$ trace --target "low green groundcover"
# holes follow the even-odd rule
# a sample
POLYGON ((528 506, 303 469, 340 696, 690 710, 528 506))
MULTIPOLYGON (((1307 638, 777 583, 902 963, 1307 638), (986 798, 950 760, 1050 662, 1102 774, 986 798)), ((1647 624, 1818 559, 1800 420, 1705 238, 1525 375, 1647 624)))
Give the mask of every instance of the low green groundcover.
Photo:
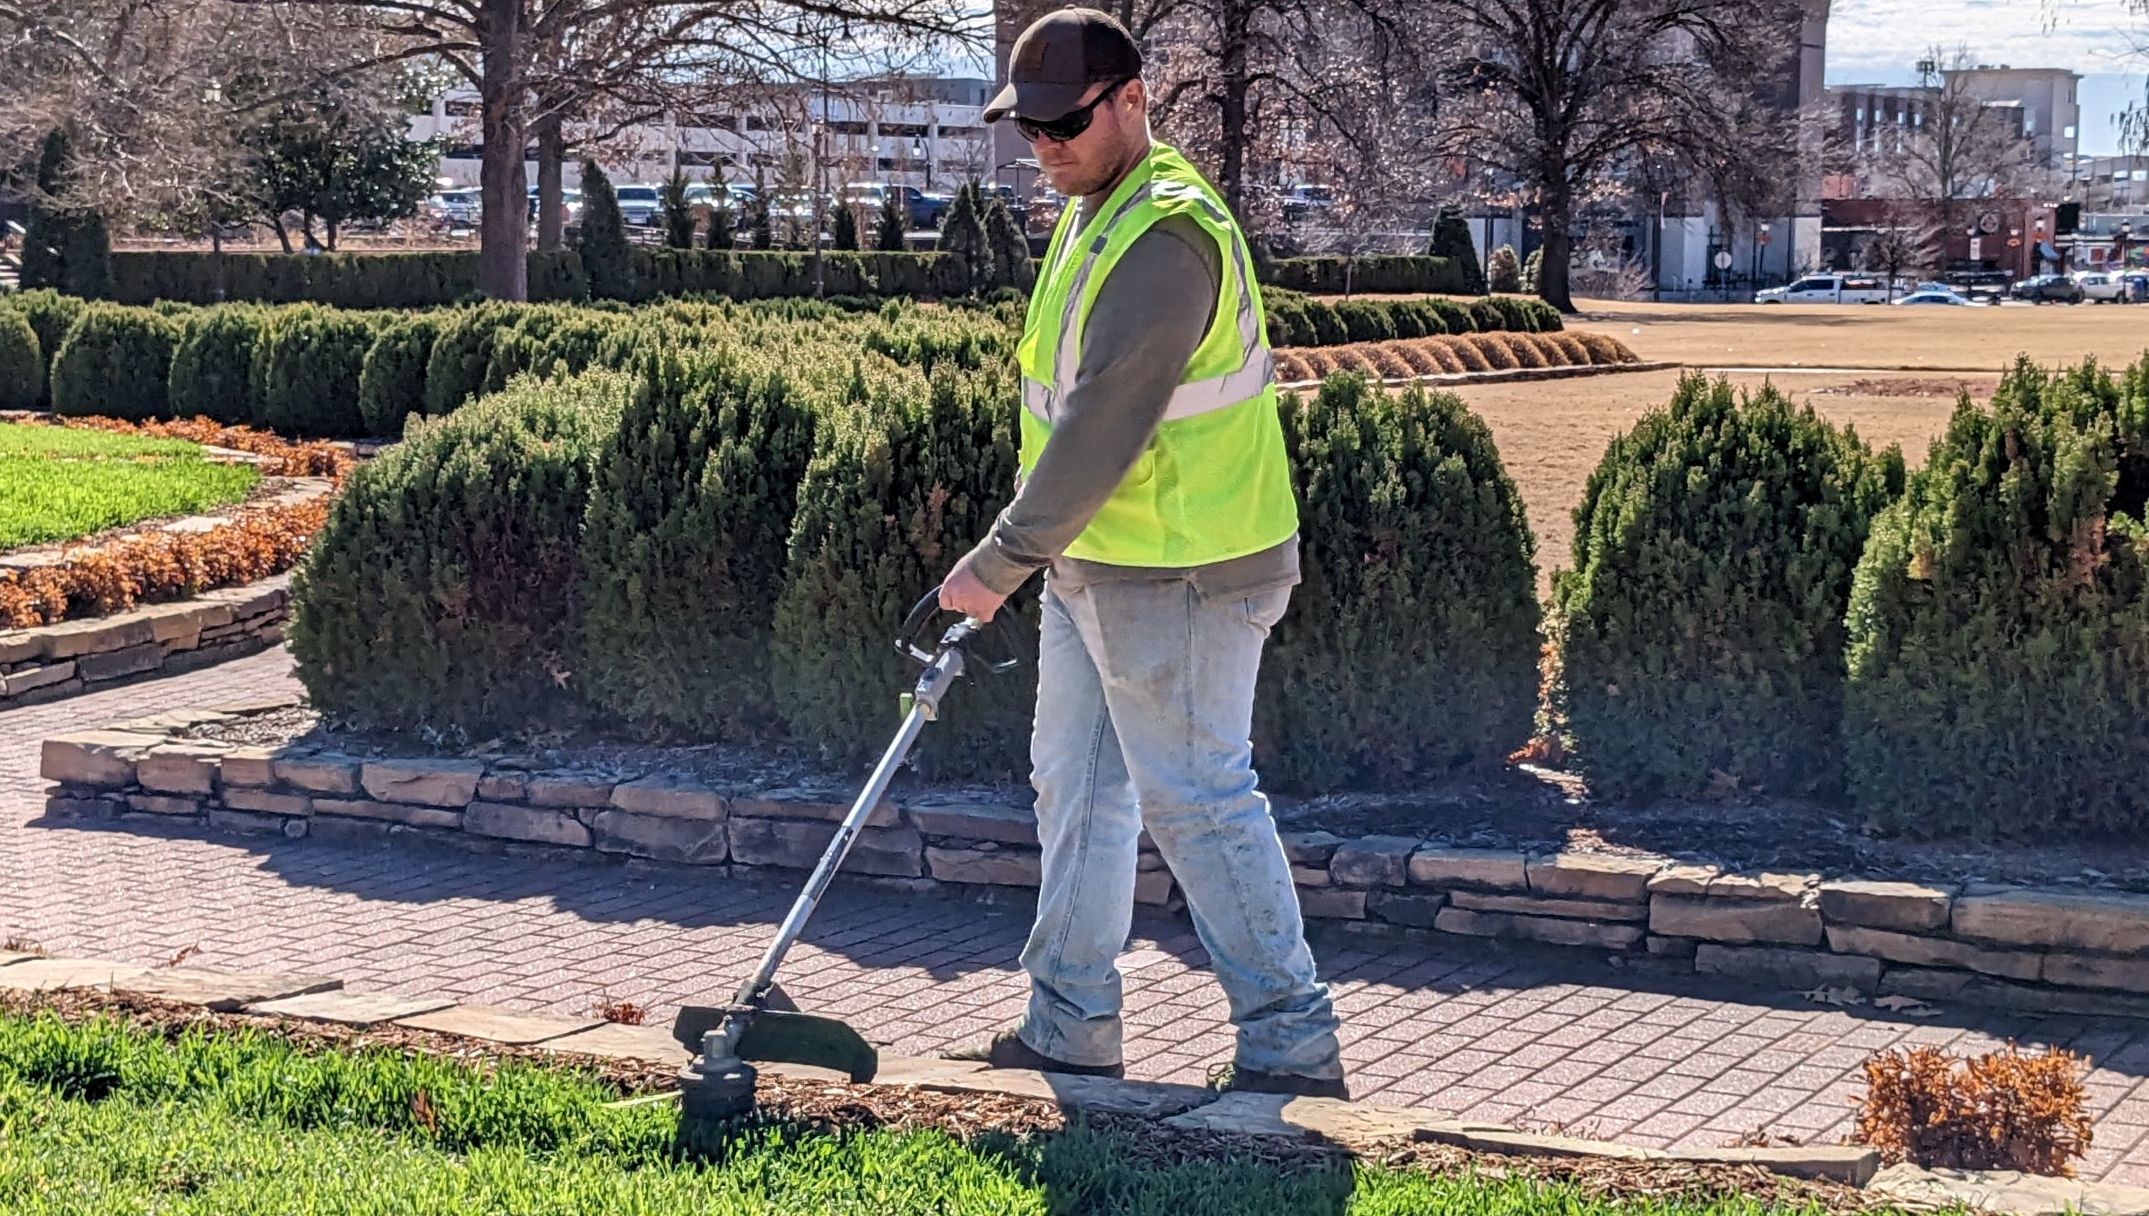
POLYGON ((0 1016, 0 1211, 26 1216, 66 1213, 255 1214, 633 1214, 1154 1213, 1158 1216, 1297 1216, 1308 1213, 1397 1214, 1725 1216, 1793 1211, 1746 1198, 1599 1200, 1567 1185, 1523 1178, 1451 1177, 1329 1165, 1293 1168, 1240 1160, 1152 1165, 1126 1141, 1084 1127, 1037 1136, 990 1134, 965 1142, 938 1131, 822 1131, 768 1122, 683 1152, 671 1103, 613 1104, 622 1096, 605 1082, 573 1070, 505 1061, 491 1068, 381 1049, 312 1051, 261 1033, 190 1029, 173 1037, 103 1017, 71 1022, 43 1012, 0 1016))
POLYGON ((205 460, 198 445, 174 440, 154 440, 104 432, 28 424, 0 424, 0 549, 63 541, 145 519, 191 513, 243 499, 260 478, 254 467, 205 460))

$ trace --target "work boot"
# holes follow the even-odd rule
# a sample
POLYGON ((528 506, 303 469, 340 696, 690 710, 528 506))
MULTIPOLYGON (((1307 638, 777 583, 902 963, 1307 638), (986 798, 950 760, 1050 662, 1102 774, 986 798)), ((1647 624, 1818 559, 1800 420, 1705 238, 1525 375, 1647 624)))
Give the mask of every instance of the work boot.
POLYGON ((1208 1078, 1210 1087, 1227 1092, 1247 1092, 1330 1098, 1348 1100, 1350 1096, 1345 1078, 1316 1078, 1299 1074, 1265 1072, 1232 1065, 1221 1065, 1211 1071, 1208 1078))
POLYGON ((1123 1064, 1103 1065, 1080 1065, 1063 1062, 1038 1052, 1023 1041, 1014 1028, 1006 1028, 944 1052, 941 1058, 958 1061, 981 1062, 992 1068, 1027 1070, 1077 1075, 1124 1078, 1123 1064))

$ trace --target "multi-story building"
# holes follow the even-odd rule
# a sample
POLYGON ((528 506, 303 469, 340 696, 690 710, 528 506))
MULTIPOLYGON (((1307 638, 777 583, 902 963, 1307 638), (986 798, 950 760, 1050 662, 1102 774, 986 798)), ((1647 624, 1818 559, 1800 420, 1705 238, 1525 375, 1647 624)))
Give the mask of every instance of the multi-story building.
POLYGON ((2014 68, 2007 65, 1976 67, 1942 71, 1951 83, 1959 82, 1964 91, 1992 105, 2014 105, 2022 110, 2022 133, 2034 142, 2043 166, 2058 170, 2073 162, 2079 152, 2080 111, 2078 101, 2080 74, 2065 68, 2014 68))
MULTIPOLYGON (((981 116, 991 83, 973 78, 892 77, 825 89, 804 85, 738 92, 733 101, 630 126, 607 141, 596 158, 618 182, 657 182, 679 168, 692 180, 838 188, 851 182, 877 182, 949 191, 965 181, 990 178, 990 152, 981 116), (822 184, 810 181, 819 165, 822 184)), ((456 185, 475 185, 480 178, 476 95, 459 89, 434 100, 427 112, 411 117, 409 135, 415 139, 440 138, 446 143, 439 176, 456 185)))
POLYGON ((2149 208, 2149 156, 2131 155, 2125 156, 2077 157, 2067 168, 2067 188, 2069 201, 2079 202, 2085 212, 2139 212, 2149 208))

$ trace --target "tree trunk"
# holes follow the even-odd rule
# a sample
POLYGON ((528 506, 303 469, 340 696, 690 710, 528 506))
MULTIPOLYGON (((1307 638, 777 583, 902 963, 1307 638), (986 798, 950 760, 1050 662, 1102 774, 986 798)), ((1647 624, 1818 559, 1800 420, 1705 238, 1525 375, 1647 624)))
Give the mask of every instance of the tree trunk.
POLYGON ((1547 190, 1540 204, 1539 211, 1542 239, 1539 278, 1539 296, 1565 314, 1573 314, 1575 310, 1570 293, 1569 266, 1571 255, 1571 237, 1570 232, 1571 202, 1564 188, 1547 190))
POLYGON ((1228 4, 1222 25, 1219 55, 1219 81, 1220 159, 1217 186, 1231 214, 1243 217, 1243 183, 1247 142, 1249 76, 1247 19, 1251 16, 1241 4, 1228 4))
POLYGON ((325 245, 327 252, 336 252, 339 230, 339 223, 333 218, 324 219, 325 245))
POLYGON ((557 250, 563 245, 563 169, 565 148, 561 117, 546 104, 547 113, 536 124, 539 211, 536 248, 541 251, 557 250))
POLYGON ((281 215, 272 215, 270 219, 270 223, 279 240, 283 254, 289 254, 293 252, 289 232, 282 219, 281 215))
POLYGON ((525 29, 524 0, 482 0, 480 24, 482 59, 480 94, 482 144, 479 291, 493 299, 523 301, 527 295, 526 250, 528 226, 527 175, 525 165, 527 130, 523 80, 525 29))

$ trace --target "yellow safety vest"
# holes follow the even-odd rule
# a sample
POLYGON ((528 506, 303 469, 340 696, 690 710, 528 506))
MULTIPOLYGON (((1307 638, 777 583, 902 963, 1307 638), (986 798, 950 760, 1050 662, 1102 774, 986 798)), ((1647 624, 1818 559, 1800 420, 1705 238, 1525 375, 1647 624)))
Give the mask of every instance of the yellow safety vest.
POLYGON ((1188 215, 1216 240, 1224 255, 1214 322, 1190 360, 1153 440, 1097 515, 1066 551, 1070 557, 1126 567, 1176 567, 1204 565, 1261 551, 1289 539, 1298 527, 1259 290, 1243 234, 1213 189, 1181 154, 1158 143, 1147 157, 1077 229, 1073 205, 1061 215, 1031 297, 1017 357, 1022 379, 1020 466, 1026 474, 1034 467, 1052 430, 1055 406, 1075 382, 1086 316, 1119 259, 1144 231, 1165 216, 1188 215))

